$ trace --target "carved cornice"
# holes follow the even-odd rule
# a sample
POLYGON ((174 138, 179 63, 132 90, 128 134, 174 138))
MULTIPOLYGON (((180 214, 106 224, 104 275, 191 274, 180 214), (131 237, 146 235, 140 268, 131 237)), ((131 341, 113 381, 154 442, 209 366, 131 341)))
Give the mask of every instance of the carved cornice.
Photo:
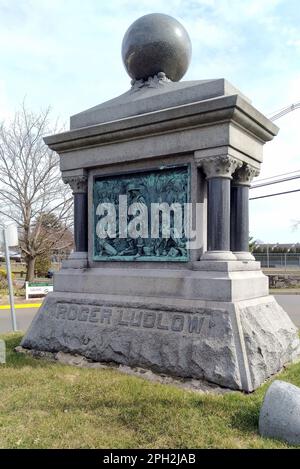
POLYGON ((233 175, 233 184, 235 185, 239 185, 250 186, 253 179, 253 178, 258 176, 260 172, 260 170, 248 164, 244 163, 241 167, 237 169, 233 175))
POLYGON ((198 166, 202 168, 205 174, 207 179, 216 178, 214 177, 225 178, 232 178, 232 174, 237 170, 237 168, 241 167, 243 163, 240 161, 228 155, 222 155, 218 156, 213 156, 205 158, 200 158, 197 162, 198 166))
MULTIPOLYGON (((247 114, 238 109, 244 107, 248 109, 250 105, 244 101, 238 95, 233 96, 225 96, 210 100, 206 100, 160 110, 104 123, 98 124, 83 128, 75 129, 60 134, 49 136, 44 138, 45 143, 53 150, 61 154, 75 149, 88 148, 110 144, 121 143, 125 141, 177 132, 182 132, 188 129, 198 129, 221 123, 235 123, 253 134, 264 142, 271 140, 276 133, 277 127, 272 123, 262 116, 262 122, 256 120, 254 115, 247 114), (265 122, 270 123, 269 128, 265 122)), ((193 151, 200 149, 201 137, 193 151)), ((230 145, 230 132, 228 138, 224 145, 230 145)), ((253 107, 253 114, 256 114, 253 107)))
POLYGON ((86 193, 87 191, 87 176, 85 175, 82 175, 78 176, 63 176, 63 181, 65 184, 69 184, 72 190, 73 194, 78 193, 86 193))
POLYGON ((167 78, 166 74, 163 72, 159 72, 158 74, 153 76, 154 77, 149 76, 147 80, 142 79, 138 80, 132 80, 131 83, 132 87, 131 90, 134 91, 138 91, 143 88, 145 87, 152 88, 158 88, 166 83, 171 82, 171 80, 167 78))

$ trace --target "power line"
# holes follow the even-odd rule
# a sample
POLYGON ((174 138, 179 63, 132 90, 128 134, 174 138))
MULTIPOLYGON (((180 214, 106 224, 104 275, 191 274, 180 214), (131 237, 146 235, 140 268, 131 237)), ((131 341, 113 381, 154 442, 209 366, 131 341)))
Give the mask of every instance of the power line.
POLYGON ((263 178, 256 180, 256 182, 260 182, 272 179, 279 177, 288 175, 298 173, 300 172, 300 168, 299 170, 294 171, 280 174, 265 178, 263 178))
POLYGON ((288 191, 277 193, 271 194, 260 196, 250 198, 249 200, 254 200, 258 199, 271 197, 276 196, 287 194, 298 192, 300 191, 300 189, 296 189, 294 190, 288 191))
MULTIPOLYGON (((254 185, 249 188, 252 189, 280 183, 300 178, 299 174, 295 175, 295 173, 299 173, 300 170, 287 173, 282 173, 282 174, 258 180, 254 185), (282 178, 274 181, 274 179, 279 177, 282 178), (289 175, 294 174, 294 177, 289 175), (287 177, 282 177, 283 176, 289 176, 287 177)), ((269 118, 273 121, 278 119, 286 114, 295 110, 296 109, 300 108, 300 102, 297 102, 279 110, 274 113, 269 118)), ((297 190, 286 191, 278 193, 271 194, 260 196, 250 198, 249 200, 254 200, 264 198, 288 194, 298 192, 300 191, 300 189, 295 189, 297 190)))
POLYGON ((274 181, 265 182, 257 184, 251 186, 251 189, 253 189, 266 186, 280 183, 285 182, 296 179, 298 179, 300 178, 300 174, 297 175, 288 177, 279 179, 274 181))
POLYGON ((300 108, 300 102, 296 102, 298 103, 292 104, 276 112, 275 114, 271 115, 270 120, 272 120, 273 121, 278 119, 288 113, 295 110, 295 109, 300 108))

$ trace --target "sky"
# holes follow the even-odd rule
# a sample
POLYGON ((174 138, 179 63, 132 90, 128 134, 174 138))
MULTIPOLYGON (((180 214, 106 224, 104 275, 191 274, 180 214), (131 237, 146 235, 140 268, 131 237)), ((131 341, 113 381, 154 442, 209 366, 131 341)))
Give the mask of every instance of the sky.
MULTIPOLYGON (((300 101, 300 9, 299 0, 142 0, 136 2, 130 0, 15 0, 0 0, 0 120, 9 120, 25 98, 27 107, 37 111, 51 105, 53 121, 58 117, 67 127, 69 116, 117 96, 130 88, 130 80, 121 61, 121 42, 126 31, 132 22, 142 15, 155 12, 165 13, 175 17, 184 25, 190 35, 193 47, 192 62, 183 80, 226 78, 252 100, 252 104, 268 117, 283 107, 300 101)), ((294 194, 250 201, 250 235, 261 241, 273 243, 291 243, 300 242, 300 228, 294 229, 295 220, 300 220, 300 192, 294 194)), ((278 136, 264 147, 264 161, 259 179, 293 171, 300 170, 300 108, 275 121, 280 128, 278 136)), ((299 188, 299 179, 288 183, 270 186, 264 189, 251 189, 251 196, 299 188)))

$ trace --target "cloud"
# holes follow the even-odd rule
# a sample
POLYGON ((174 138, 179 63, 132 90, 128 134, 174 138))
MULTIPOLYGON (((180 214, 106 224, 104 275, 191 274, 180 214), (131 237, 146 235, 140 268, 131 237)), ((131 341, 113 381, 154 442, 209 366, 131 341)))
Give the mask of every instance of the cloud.
POLYGON ((300 39, 291 39, 287 41, 287 45, 290 46, 298 48, 300 48, 300 39))

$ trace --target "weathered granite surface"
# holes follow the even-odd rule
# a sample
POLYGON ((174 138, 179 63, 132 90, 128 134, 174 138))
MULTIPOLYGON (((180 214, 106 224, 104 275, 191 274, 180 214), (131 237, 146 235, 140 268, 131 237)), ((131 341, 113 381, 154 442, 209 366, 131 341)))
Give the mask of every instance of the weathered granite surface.
POLYGON ((254 389, 258 387, 269 377, 281 369, 286 363, 298 360, 300 356, 300 346, 297 328, 294 325, 287 314, 277 302, 270 296, 270 301, 264 303, 258 304, 254 307, 246 305, 240 310, 241 323, 252 384, 254 389))
POLYGON ((231 303, 178 300, 174 303, 159 298, 155 304, 148 298, 108 298, 103 295, 90 294, 87 298, 85 294, 55 292, 48 295, 21 344, 25 348, 54 352, 62 351, 79 354, 96 361, 111 361, 121 364, 149 368, 154 371, 178 376, 203 379, 229 388, 250 391, 256 388, 271 375, 279 371, 286 362, 296 359, 300 352, 297 330, 284 311, 280 308, 272 297, 266 297, 263 305, 262 299, 231 303))
POLYGON ((300 445, 300 388, 289 383, 277 380, 272 383, 265 396, 263 404, 261 409, 259 421, 259 429, 261 436, 283 440, 293 445, 300 445))
POLYGON ((157 81, 147 82, 142 87, 138 88, 134 87, 117 97, 95 106, 72 116, 70 120, 70 125, 71 129, 75 129, 117 120, 122 118, 129 117, 169 108, 197 102, 222 96, 239 95, 248 102, 251 102, 246 96, 224 78, 211 80, 200 80, 176 82, 157 81))
POLYGON ((123 267, 112 268, 108 263, 104 266, 85 269, 63 269, 54 275, 54 291, 72 293, 82 292, 87 297, 91 294, 103 294, 123 297, 128 295, 144 298, 151 297, 158 301, 162 298, 171 298, 175 303, 181 298, 188 300, 204 300, 230 302, 268 296, 268 278, 259 270, 239 270, 226 272, 203 270, 173 270, 165 268, 141 268, 138 262, 132 262, 129 267, 128 263, 123 267))
POLYGON ((45 352, 32 349, 26 349, 20 346, 15 348, 16 352, 39 359, 58 362, 65 365, 74 366, 81 368, 98 369, 114 369, 122 373, 156 383, 175 386, 179 388, 202 394, 216 394, 223 395, 232 391, 230 389, 221 387, 213 383, 210 383, 204 380, 185 378, 180 378, 164 374, 154 372, 148 369, 139 367, 130 367, 126 365, 122 365, 111 362, 96 362, 81 355, 62 352, 45 352))

